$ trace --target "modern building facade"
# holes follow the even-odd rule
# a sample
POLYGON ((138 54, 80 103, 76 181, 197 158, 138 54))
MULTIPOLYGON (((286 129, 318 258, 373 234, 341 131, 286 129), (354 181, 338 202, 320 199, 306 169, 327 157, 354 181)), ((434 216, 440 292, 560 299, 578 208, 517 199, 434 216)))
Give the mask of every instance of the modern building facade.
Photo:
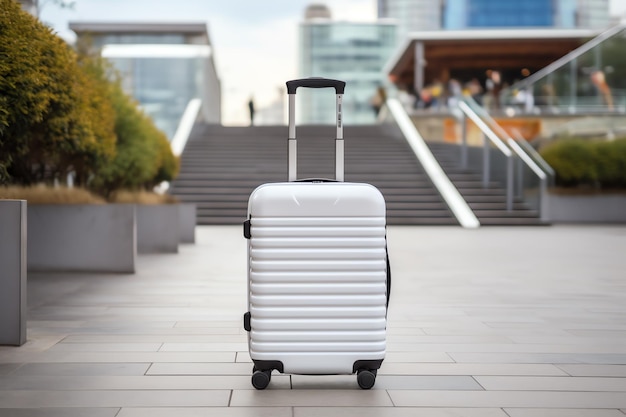
POLYGON ((609 8, 609 0, 535 0, 513 1, 475 0, 378 0, 378 17, 397 18, 400 38, 404 38, 407 33, 418 31, 439 30, 460 30, 480 28, 502 28, 523 27, 527 28, 592 29, 601 29, 610 25, 609 8))
POLYGON ((527 0, 519 2, 505 1, 494 2, 487 0, 447 0, 443 24, 444 29, 487 28, 492 27, 496 28, 507 27, 549 27, 554 26, 555 14, 553 0, 527 0))
POLYGON ((512 27, 553 28, 603 28, 609 25, 609 7, 608 0, 527 0, 518 2, 510 1, 468 0, 446 0, 443 24, 443 29, 496 28, 512 27))
POLYGON ((397 33, 400 38, 403 38, 404 34, 414 31, 439 30, 442 28, 443 17, 445 10, 445 0, 378 0, 378 18, 391 18, 396 20, 398 26, 397 33))
MULTIPOLYGON (((375 119, 375 114, 370 104, 378 88, 386 78, 382 69, 396 47, 396 24, 390 21, 366 22, 353 22, 333 21, 328 10, 324 13, 317 5, 315 10, 307 10, 306 19, 300 24, 299 55, 299 77, 316 76, 343 80, 347 82, 343 105, 345 123, 350 124, 372 123, 375 119)), ((326 91, 310 90, 298 91, 298 109, 296 116, 299 123, 315 124, 324 123, 333 123, 335 111, 334 96, 326 91)))
POLYGON ((221 123, 221 90, 220 83, 213 59, 213 52, 206 25, 202 23, 104 23, 70 22, 70 27, 79 37, 88 38, 94 47, 101 51, 102 56, 108 59, 119 72, 124 90, 138 101, 145 112, 153 118, 156 124, 171 140, 188 105, 194 99, 201 99, 202 103, 200 117, 208 123, 221 123))

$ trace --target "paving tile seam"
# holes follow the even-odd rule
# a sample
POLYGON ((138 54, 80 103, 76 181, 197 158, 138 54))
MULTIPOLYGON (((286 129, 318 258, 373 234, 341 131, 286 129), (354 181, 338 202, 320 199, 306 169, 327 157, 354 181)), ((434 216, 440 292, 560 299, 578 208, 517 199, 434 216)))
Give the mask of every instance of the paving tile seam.
POLYGON ((480 382, 475 375, 471 375, 472 380, 480 387, 484 390, 486 391, 487 390, 484 386, 484 385, 480 383, 480 382))

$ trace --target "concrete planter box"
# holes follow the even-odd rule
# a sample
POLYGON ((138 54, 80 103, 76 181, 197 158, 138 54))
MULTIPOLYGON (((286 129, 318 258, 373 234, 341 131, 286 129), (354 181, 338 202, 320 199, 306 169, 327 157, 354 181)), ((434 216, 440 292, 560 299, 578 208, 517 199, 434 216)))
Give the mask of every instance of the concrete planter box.
POLYGON ((73 271, 135 273, 136 252, 136 243, 135 206, 128 204, 110 204, 98 205, 78 204, 76 205, 29 205, 28 210, 28 269, 34 271, 73 271))
POLYGON ((23 200, 0 200, 0 332, 0 345, 9 345, 22 346, 26 341, 27 277, 27 202, 23 200))
POLYGON ((136 205, 137 225, 137 249, 138 253, 178 253, 178 246, 180 238, 180 216, 178 204, 146 205, 136 205))
POLYGON ((196 203, 178 203, 179 211, 179 243, 195 243, 195 231, 197 214, 196 203))
POLYGON ((545 207, 548 220, 554 223, 626 223, 626 195, 564 195, 548 193, 546 197, 545 207))

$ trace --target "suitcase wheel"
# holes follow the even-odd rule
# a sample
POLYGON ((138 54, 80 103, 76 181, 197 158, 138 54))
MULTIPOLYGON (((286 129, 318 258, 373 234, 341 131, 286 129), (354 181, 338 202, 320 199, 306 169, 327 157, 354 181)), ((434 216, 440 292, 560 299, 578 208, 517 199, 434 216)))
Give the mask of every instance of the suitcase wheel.
POLYGON ((254 367, 252 378, 252 386, 258 390, 262 390, 266 388, 269 384, 271 380, 271 374, 272 370, 258 370, 254 367))
POLYGON ((357 373, 357 383, 361 389, 368 390, 372 388, 375 384, 376 377, 377 373, 377 370, 372 370, 360 369, 357 373))

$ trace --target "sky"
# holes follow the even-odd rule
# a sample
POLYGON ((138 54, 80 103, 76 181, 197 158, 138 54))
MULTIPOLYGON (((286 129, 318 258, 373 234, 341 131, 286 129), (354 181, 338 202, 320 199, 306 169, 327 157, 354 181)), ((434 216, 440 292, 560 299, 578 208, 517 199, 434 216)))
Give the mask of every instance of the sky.
MULTIPOLYGON (((214 53, 214 59, 222 86, 222 122, 227 125, 247 124, 249 120, 247 105, 248 100, 253 97, 257 108, 265 107, 278 98, 286 80, 297 78, 297 61, 298 24, 303 20, 305 8, 312 3, 323 3, 328 6, 335 20, 371 21, 376 19, 376 0, 152 0, 76 0, 73 9, 62 9, 49 0, 40 0, 40 18, 61 36, 71 42, 75 39, 75 34, 67 28, 70 21, 104 21, 127 22, 131 21, 192 22, 206 22, 214 53)), ((611 15, 626 15, 626 0, 609 0, 611 15)))
MULTIPOLYGON (((253 96, 256 109, 264 107, 277 99, 287 80, 297 78, 297 61, 298 24, 303 20, 305 10, 308 5, 320 1, 306 0, 87 0, 76 0, 73 9, 62 9, 49 0, 40 0, 40 19, 51 27, 62 37, 71 42, 76 36, 68 27, 69 21, 117 21, 206 22, 214 53, 214 59, 222 86, 222 122, 228 125, 249 124, 248 101, 253 96)), ((353 21, 370 21, 376 19, 376 0, 328 0, 324 2, 330 9, 334 19, 353 21)))

